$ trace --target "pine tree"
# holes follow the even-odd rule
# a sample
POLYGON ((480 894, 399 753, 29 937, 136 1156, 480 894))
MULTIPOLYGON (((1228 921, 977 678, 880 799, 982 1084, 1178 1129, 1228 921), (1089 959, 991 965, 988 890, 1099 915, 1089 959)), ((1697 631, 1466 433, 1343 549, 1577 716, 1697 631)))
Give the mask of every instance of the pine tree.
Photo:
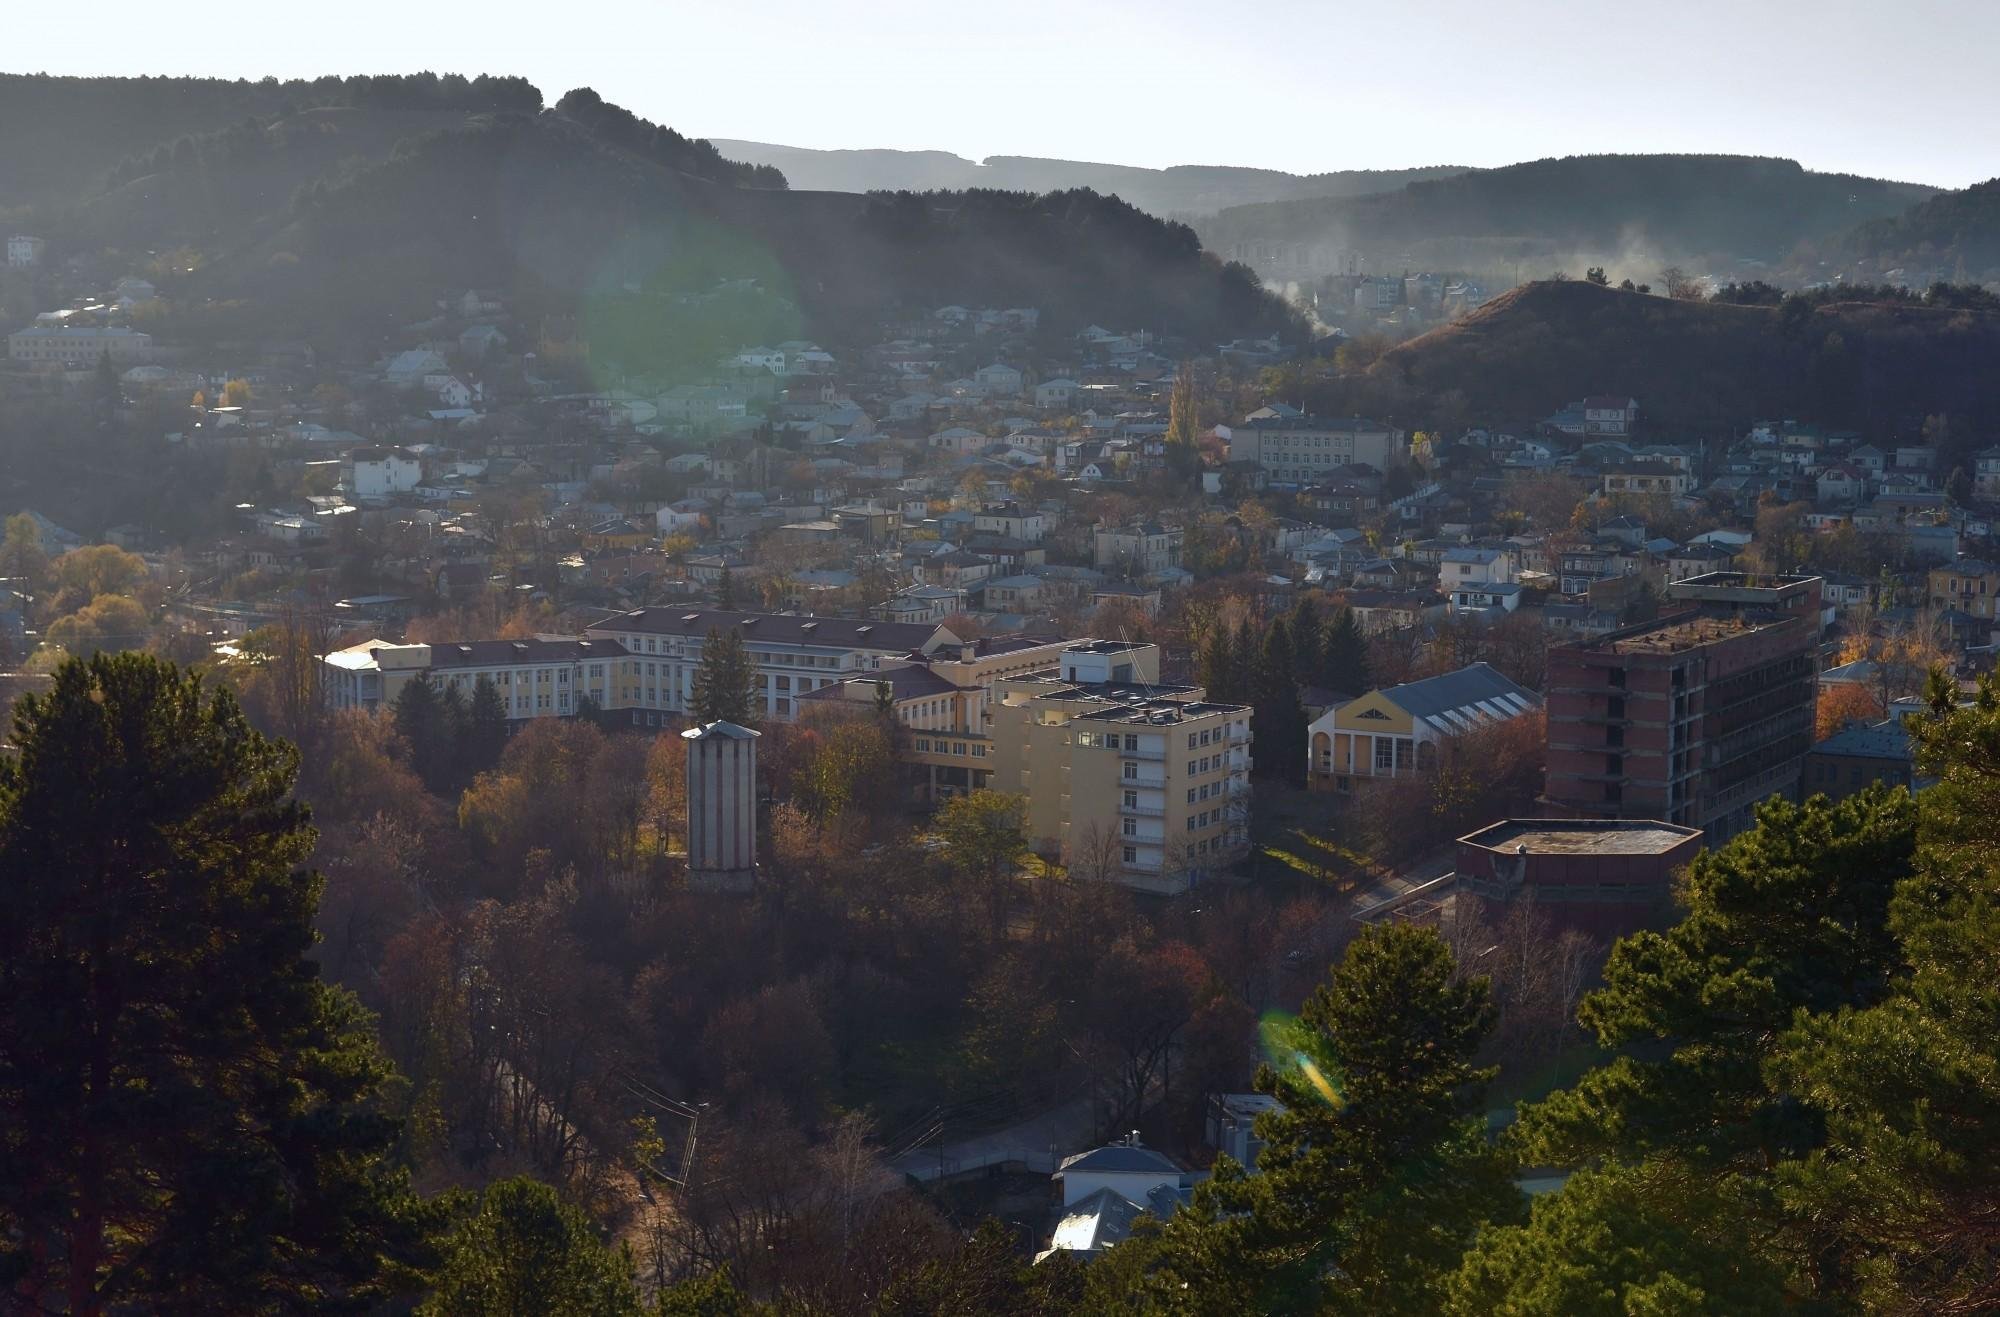
POLYGON ((1305 1004, 1287 1042, 1297 1060, 1280 1070, 1261 1069, 1255 1087, 1283 1104, 1256 1122, 1263 1146, 1254 1175, 1225 1162, 1158 1234, 1143 1283, 1152 1308, 1180 1312, 1255 1314, 1282 1312, 1431 1313, 1479 1227, 1518 1218, 1521 1201, 1506 1160, 1486 1139, 1480 1094, 1493 1075, 1472 1062, 1495 1017, 1487 981, 1458 976, 1449 950, 1434 930, 1391 923, 1364 928, 1330 977, 1305 1004))
POLYGON ((604 1244, 584 1212, 562 1201, 553 1188, 525 1176, 490 1184, 482 1194, 478 1210, 452 1232, 431 1296, 417 1309, 421 1317, 485 1317, 489 1314, 535 1314, 550 1317, 641 1317, 642 1309, 629 1251, 604 1244))
POLYGON ((1237 703, 1248 703, 1254 698, 1253 687, 1254 677, 1262 658, 1263 636, 1246 617, 1238 626, 1233 645, 1231 668, 1234 678, 1233 694, 1237 703))
POLYGON ((1323 661, 1324 631, 1317 607, 1311 595, 1302 593, 1288 617, 1291 640, 1294 652, 1294 676, 1299 685, 1317 684, 1323 661))
POLYGON ((752 726, 756 715, 755 671, 740 631, 733 627, 726 631, 710 628, 693 681, 691 711, 697 723, 703 725, 720 720, 744 726, 752 726))
POLYGON ((1270 626, 1250 679, 1257 766, 1265 773, 1296 783, 1302 781, 1306 771, 1307 721, 1294 674, 1294 659, 1289 623, 1282 617, 1270 626))
POLYGON ((1199 654, 1197 680, 1210 700, 1225 703, 1239 703, 1241 699, 1234 654, 1227 629, 1219 621, 1211 625, 1204 637, 1199 654))
POLYGON ((0 763, 0 1145, 0 1269, 12 1298, 34 1311, 269 1311, 369 1305, 391 1287, 391 1269, 418 1263, 427 1221, 390 1157, 400 1132, 383 1107, 392 1074, 357 1003, 321 982, 309 957, 320 878, 306 866, 314 842, 306 808, 292 797, 298 753, 253 731, 231 695, 152 657, 131 653, 65 662, 48 694, 24 696, 14 713, 14 754, 0 763))
POLYGON ((505 747, 509 734, 508 717, 505 704, 497 688, 489 679, 482 675, 476 682, 466 716, 465 731, 465 760, 470 775, 489 770, 497 763, 505 747))
POLYGON ((426 673, 421 673, 405 683, 392 705, 392 717, 397 731, 408 745, 413 769, 429 788, 436 791, 443 779, 448 757, 445 752, 450 745, 448 717, 437 688, 426 673))
POLYGON ((737 606, 735 582, 731 570, 726 566, 721 570, 716 587, 716 602, 719 609, 734 610, 737 606))
POLYGON ((1355 621, 1350 608, 1342 607, 1328 619, 1323 629, 1318 684, 1350 696, 1358 696, 1372 690, 1374 685, 1370 671, 1366 639, 1355 621))

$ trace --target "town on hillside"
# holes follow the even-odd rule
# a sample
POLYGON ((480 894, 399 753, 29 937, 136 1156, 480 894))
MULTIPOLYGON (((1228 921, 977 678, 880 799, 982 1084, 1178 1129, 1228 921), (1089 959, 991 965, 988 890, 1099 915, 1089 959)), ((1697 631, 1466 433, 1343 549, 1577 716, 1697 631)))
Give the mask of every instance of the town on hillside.
MULTIPOLYGON (((228 697, 213 734, 287 742, 270 772, 312 810, 275 850, 324 874, 310 955, 316 976, 357 1000, 401 1080, 399 1162, 423 1194, 469 1186, 453 1230, 486 1220, 497 1193, 558 1188, 569 1229, 609 1243, 647 1293, 725 1285, 809 1312, 1070 1311, 1145 1256, 1148 1277, 1194 1275, 1218 1221, 1253 1220, 1345 1133, 1331 1115, 1370 1081, 1330 1021, 1358 1018, 1369 955, 1397 957, 1398 992, 1478 993, 1443 1097, 1513 1222, 1607 1153, 1583 1140, 1507 1143, 1514 1117, 1663 1036, 1577 1012, 1688 914, 1691 873, 1715 875, 1787 819, 1856 818, 1937 780, 1933 721, 1982 709, 2000 650, 2000 432, 1942 403, 1862 425, 1843 368, 1814 365, 1826 407, 1735 415, 1691 373, 1682 396, 1632 396, 1622 374, 1512 408, 1432 374, 1424 354, 1493 309, 1492 271, 1371 271, 1342 249, 1244 238, 1227 254, 1292 280, 1266 292, 1287 331, 1213 342, 1175 322, 1020 305, 917 305, 827 328, 765 267, 715 257, 665 291, 633 284, 562 310, 523 288, 439 284, 335 339, 195 290, 200 254, 92 248, 53 230, 7 238, 0 414, 0 752, 42 763, 77 660, 151 654, 228 697), (983 1248, 1012 1299, 962 1310, 910 1277, 983 1248)), ((1617 285, 1594 267, 1582 292, 1617 307, 1739 310, 1729 270, 1617 285)))

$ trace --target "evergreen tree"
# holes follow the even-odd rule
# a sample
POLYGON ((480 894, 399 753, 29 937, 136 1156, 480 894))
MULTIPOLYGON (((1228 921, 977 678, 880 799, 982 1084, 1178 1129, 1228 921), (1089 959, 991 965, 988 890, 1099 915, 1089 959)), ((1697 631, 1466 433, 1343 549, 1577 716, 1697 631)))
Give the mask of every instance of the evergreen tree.
POLYGON ((1246 617, 1238 626, 1233 644, 1231 669, 1234 677, 1233 691, 1235 702, 1248 703, 1253 699, 1254 676, 1262 660, 1263 637, 1246 617))
POLYGON ((436 743, 431 755, 438 778, 432 789, 442 794, 454 793, 471 780, 472 775, 468 744, 469 712, 465 698, 456 686, 446 685, 438 693, 435 737, 436 743))
POLYGON ((719 720, 749 727, 755 721, 756 700, 754 668, 740 631, 733 627, 726 631, 711 628, 707 634, 693 682, 692 713, 697 724, 705 725, 719 720))
POLYGON ((2000 1161, 2000 895, 1992 859, 2000 845, 2000 680, 1984 675, 1971 707, 1958 708, 1959 691, 1947 675, 1933 673, 1930 716, 1911 720, 1918 770, 1937 780, 1918 797, 1922 842, 1913 871, 1896 890, 1888 917, 1905 962, 1882 1001, 1862 1009, 1803 1015, 1779 1042, 1769 1072, 1773 1088, 1808 1104, 1825 1122, 1821 1146, 1778 1173, 1778 1197, 1792 1220, 1809 1226, 1801 1243, 1842 1264, 1821 1287, 1876 1313, 2000 1311, 2000 1187, 1993 1170, 2000 1161))
POLYGON ((1172 1217, 1148 1246, 1143 1284, 1152 1309, 1210 1314, 1318 1313, 1425 1314, 1436 1312, 1464 1251, 1481 1225, 1517 1219, 1522 1205, 1506 1160, 1486 1139, 1479 1095, 1492 1074, 1472 1062, 1495 1017, 1486 979, 1461 979, 1441 938, 1431 929, 1392 924, 1364 927, 1328 980, 1306 1002, 1287 1042, 1297 1059, 1280 1070, 1261 1069, 1255 1087, 1283 1104, 1256 1121, 1263 1146, 1253 1175, 1224 1159, 1188 1209, 1172 1217))
POLYGON ((13 1299, 33 1311, 269 1311, 367 1305, 395 1287, 398 1270, 419 1262, 425 1217, 389 1156, 400 1131, 382 1107, 392 1071, 377 1050, 367 1018, 350 997, 322 983, 310 958, 320 877, 305 866, 314 844, 306 808, 292 797, 298 753, 253 731, 231 695, 152 657, 134 653, 65 662, 48 694, 23 696, 14 714, 14 755, 0 765, 0 1153, 0 1272, 13 1299))
POLYGON ((1294 677, 1299 685, 1317 684, 1323 664, 1324 631, 1315 602, 1310 594, 1301 594, 1288 617, 1294 656, 1294 677))
POLYGON ((1574 1087, 1524 1109, 1518 1132, 1532 1161, 1574 1166, 1615 1156, 1674 1155, 1696 1173, 1715 1174, 1743 1164, 1760 1167, 1813 1146, 1818 1122, 1787 1095, 1770 1091, 1763 1072, 1776 1040, 1799 1011, 1827 1012, 1881 1000, 1898 956, 1888 923, 1889 901, 1898 878, 1909 871, 1916 840, 1916 810, 1908 793, 1875 787, 1831 805, 1823 796, 1800 805, 1775 797, 1758 808, 1758 826, 1696 858, 1680 891, 1688 912, 1666 932, 1638 932, 1618 942, 1603 971, 1604 986, 1583 1001, 1578 1018, 1617 1059, 1586 1074, 1574 1087))
POLYGON ((489 679, 482 675, 476 682, 466 715, 465 734, 465 758, 470 776, 491 769, 498 761, 505 747, 509 734, 507 709, 498 689, 489 679))
POLYGON ((1219 621, 1210 626, 1203 639, 1197 661, 1197 680, 1210 700, 1229 703, 1240 702, 1240 694, 1229 632, 1219 621))
POLYGON ((1295 668, 1289 623, 1281 617, 1270 626, 1250 680, 1257 765, 1265 772, 1295 783, 1304 780, 1308 738, 1307 721, 1294 674, 1295 668))
POLYGON ((629 1252, 606 1246, 582 1211, 562 1201, 553 1188, 525 1176, 488 1185, 476 1212, 456 1227, 445 1246, 445 1259, 434 1280, 434 1293, 417 1309, 421 1317, 487 1317, 494 1314, 543 1317, 638 1317, 642 1310, 629 1252))
POLYGON ((720 573, 716 588, 716 601, 718 609, 733 610, 738 607, 735 584, 731 570, 726 565, 720 573))
POLYGON ((1323 629, 1318 684, 1351 696, 1359 696, 1375 688, 1369 663, 1366 639, 1354 619, 1351 608, 1342 607, 1328 619, 1323 629))
POLYGON ((412 768, 432 791, 441 790, 452 769, 453 747, 451 716, 437 688, 426 672, 405 682, 392 705, 392 716, 396 729, 409 747, 412 768))

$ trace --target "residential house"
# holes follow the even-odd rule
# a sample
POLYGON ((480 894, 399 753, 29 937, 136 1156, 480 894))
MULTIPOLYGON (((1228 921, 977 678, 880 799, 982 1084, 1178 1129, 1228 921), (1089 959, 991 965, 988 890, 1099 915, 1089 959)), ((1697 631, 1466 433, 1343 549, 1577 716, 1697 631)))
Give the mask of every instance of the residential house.
POLYGON ((2000 564, 1972 558, 1960 558, 1948 564, 1931 567, 1927 574, 1927 596, 1934 609, 1957 609, 1979 619, 1991 621, 1996 618, 1996 600, 2000 600, 2000 564))
POLYGON ((1867 486, 1867 478, 1859 468, 1847 462, 1838 462, 1822 468, 1815 477, 1816 500, 1822 505, 1850 505, 1862 498, 1867 486))
POLYGON ((1022 370, 996 361, 975 371, 973 379, 979 391, 991 397, 1012 397, 1021 393, 1024 378, 1022 370))
POLYGON ((1973 484, 1975 496, 1982 500, 2000 500, 2000 444, 1978 451, 1974 457, 1974 467, 1973 484))
POLYGON ((1155 522, 1141 522, 1118 527, 1099 525, 1093 532, 1093 563, 1098 569, 1117 571, 1125 575, 1136 577, 1154 574, 1180 565, 1184 534, 1182 528, 1165 526, 1155 522))
POLYGON ((417 455, 404 448, 372 446, 350 450, 342 459, 342 488, 353 498, 364 501, 381 501, 397 495, 413 493, 423 481, 423 466, 417 455))
POLYGON ((1668 463, 1648 461, 1637 461, 1604 468, 1601 474, 1601 492, 1607 496, 1630 495, 1658 495, 1683 496, 1693 487, 1693 476, 1689 471, 1668 463))
POLYGON ((1516 718, 1540 706, 1540 698, 1482 661, 1450 673, 1375 691, 1333 709, 1310 725, 1308 737, 1308 784, 1312 789, 1348 792, 1368 780, 1435 772, 1441 750, 1468 730, 1516 718))
POLYGON ((973 525, 976 530, 1003 536, 1029 544, 1040 544, 1049 530, 1048 517, 1041 511, 1024 507, 1017 502, 986 504, 975 514, 973 525))
POLYGON ((1034 402, 1037 408, 1047 410, 1069 409, 1074 404, 1079 386, 1077 381, 1064 377, 1039 382, 1033 389, 1034 402))
POLYGON ((1910 737, 1903 719, 1893 717, 1870 723, 1852 723, 1813 745, 1805 757, 1802 789, 1809 794, 1823 794, 1837 802, 1876 783, 1916 790, 1927 784, 1916 776, 1910 737))
POLYGON ((448 374, 448 364, 439 353, 426 349, 410 349, 397 354, 386 366, 383 376, 390 385, 397 388, 416 388, 422 385, 428 376, 448 374))
POLYGON ((6 251, 8 269, 28 269, 39 265, 46 248, 46 240, 34 236, 17 234, 8 237, 6 251))
POLYGON ((1494 583, 1471 582, 1446 585, 1453 615, 1467 616, 1482 620, 1496 620, 1515 611, 1521 603, 1524 587, 1514 582, 1494 583))

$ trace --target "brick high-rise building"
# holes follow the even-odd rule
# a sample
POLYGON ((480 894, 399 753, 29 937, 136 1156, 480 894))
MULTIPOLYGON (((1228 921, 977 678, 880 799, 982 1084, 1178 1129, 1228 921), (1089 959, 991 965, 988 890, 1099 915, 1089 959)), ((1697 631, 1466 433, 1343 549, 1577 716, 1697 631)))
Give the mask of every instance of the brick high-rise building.
POLYGON ((1666 588, 1670 612, 1650 622, 1551 650, 1547 669, 1547 800, 1563 813, 1584 818, 1655 819, 1703 829, 1713 846, 1751 825, 1754 805, 1776 792, 1797 798, 1804 756, 1812 744, 1821 582, 1810 576, 1757 577, 1722 571, 1671 584, 1666 588))

